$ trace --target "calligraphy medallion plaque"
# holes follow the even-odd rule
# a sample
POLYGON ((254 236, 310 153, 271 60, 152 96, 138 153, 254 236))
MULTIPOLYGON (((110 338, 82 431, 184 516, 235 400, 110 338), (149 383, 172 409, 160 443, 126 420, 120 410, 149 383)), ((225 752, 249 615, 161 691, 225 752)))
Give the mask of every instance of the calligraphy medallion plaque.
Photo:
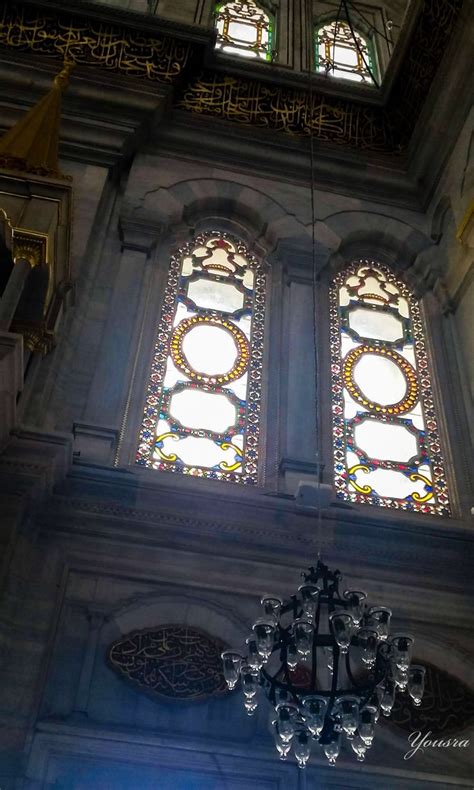
POLYGON ((227 647, 221 640, 215 638, 196 628, 183 625, 164 625, 156 628, 132 632, 114 643, 108 648, 107 657, 110 667, 138 690, 167 699, 188 701, 199 700, 226 692, 227 688, 222 672, 221 652, 227 647))

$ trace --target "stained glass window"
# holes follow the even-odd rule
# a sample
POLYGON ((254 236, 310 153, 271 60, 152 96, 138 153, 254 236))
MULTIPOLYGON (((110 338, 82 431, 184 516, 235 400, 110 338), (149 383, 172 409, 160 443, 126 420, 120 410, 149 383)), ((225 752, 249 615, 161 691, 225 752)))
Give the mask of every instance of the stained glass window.
POLYGON ((235 1, 233 2, 218 3, 216 7, 216 20, 217 38, 216 47, 224 52, 253 58, 257 57, 266 60, 272 60, 273 21, 267 13, 252 0, 245 2, 235 1))
POLYGON ((315 59, 317 71, 340 78, 373 84, 375 72, 372 43, 357 31, 351 28, 347 21, 341 20, 334 20, 318 28, 316 32, 315 51, 315 59))
POLYGON ((443 515, 450 514, 449 501, 436 417, 419 305, 405 285, 394 277, 388 267, 363 259, 352 264, 335 279, 331 292, 332 400, 335 480, 338 497, 350 501, 443 515))
POLYGON ((203 233, 172 256, 157 335, 137 455, 137 464, 155 469, 235 482, 257 483, 260 398, 262 369, 265 296, 265 271, 240 241, 224 233, 203 233))

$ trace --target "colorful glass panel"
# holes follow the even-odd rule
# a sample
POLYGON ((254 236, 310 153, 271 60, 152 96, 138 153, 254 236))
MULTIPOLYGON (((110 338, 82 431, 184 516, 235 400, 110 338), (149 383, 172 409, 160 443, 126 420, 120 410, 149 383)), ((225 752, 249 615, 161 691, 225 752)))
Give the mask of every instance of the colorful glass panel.
POLYGON ((331 292, 331 327, 334 461, 337 496, 346 500, 449 516, 450 508, 441 450, 419 305, 405 285, 394 277, 388 267, 363 259, 352 264, 335 279, 331 292))
POLYGON ((172 257, 157 336, 136 461, 140 465, 160 470, 243 483, 257 483, 261 376, 263 349, 265 290, 265 271, 241 242, 224 233, 203 233, 172 257))
POLYGON ((357 31, 352 31, 348 23, 342 20, 334 20, 317 29, 315 45, 315 58, 317 71, 340 78, 365 83, 373 83, 374 69, 374 60, 372 56, 372 44, 357 31))
POLYGON ((228 53, 253 58, 257 57, 266 60, 272 60, 273 23, 269 15, 252 0, 245 2, 236 1, 220 3, 216 6, 215 24, 217 32, 216 48, 228 53))

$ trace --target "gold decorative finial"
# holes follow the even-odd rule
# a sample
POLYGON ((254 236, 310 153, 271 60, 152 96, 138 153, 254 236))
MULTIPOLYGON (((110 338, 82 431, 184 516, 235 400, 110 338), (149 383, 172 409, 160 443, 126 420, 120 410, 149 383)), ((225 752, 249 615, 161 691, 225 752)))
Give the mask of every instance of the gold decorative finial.
POLYGON ((69 76, 75 64, 69 61, 64 63, 62 70, 54 79, 53 85, 48 93, 17 122, 0 140, 0 167, 28 172, 43 175, 50 175, 63 177, 58 168, 59 136, 61 101, 62 91, 67 88, 69 81, 69 76))

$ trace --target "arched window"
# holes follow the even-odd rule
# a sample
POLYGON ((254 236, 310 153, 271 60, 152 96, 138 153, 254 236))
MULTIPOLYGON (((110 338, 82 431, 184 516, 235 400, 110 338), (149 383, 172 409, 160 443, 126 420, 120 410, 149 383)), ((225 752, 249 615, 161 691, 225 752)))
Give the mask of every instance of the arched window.
POLYGON ((350 26, 348 22, 343 20, 333 20, 316 29, 315 44, 315 61, 317 71, 340 78, 367 83, 374 83, 375 69, 372 42, 350 26))
POLYGON ((338 497, 347 500, 440 515, 449 515, 449 502, 430 379, 429 362, 425 346, 419 305, 404 284, 395 278, 386 266, 362 259, 352 264, 335 278, 331 291, 331 316, 332 394, 335 481, 338 497))
POLYGON ((155 469, 235 482, 256 483, 258 466, 260 396, 262 372, 265 295, 265 271, 241 242, 225 233, 210 232, 201 234, 172 256, 157 335, 137 455, 137 464, 155 469))
POLYGON ((258 57, 265 60, 272 60, 273 36, 273 21, 267 13, 252 0, 245 2, 235 0, 231 2, 218 3, 216 7, 216 20, 217 38, 216 47, 224 52, 249 57, 258 57))

